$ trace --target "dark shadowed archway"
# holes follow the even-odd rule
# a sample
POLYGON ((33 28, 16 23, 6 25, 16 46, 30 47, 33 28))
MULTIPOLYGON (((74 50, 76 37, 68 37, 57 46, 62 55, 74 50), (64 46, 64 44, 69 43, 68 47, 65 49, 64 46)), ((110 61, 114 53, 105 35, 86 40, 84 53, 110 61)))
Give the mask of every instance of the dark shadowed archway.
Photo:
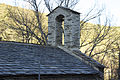
POLYGON ((59 45, 64 45, 64 16, 60 14, 60 16, 59 14, 56 18, 56 43, 59 45))

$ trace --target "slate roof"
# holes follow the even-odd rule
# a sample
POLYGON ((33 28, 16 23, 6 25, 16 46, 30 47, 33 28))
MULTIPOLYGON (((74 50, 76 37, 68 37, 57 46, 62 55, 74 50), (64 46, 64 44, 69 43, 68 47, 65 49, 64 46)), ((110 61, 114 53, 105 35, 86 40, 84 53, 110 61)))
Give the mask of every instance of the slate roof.
POLYGON ((104 69, 106 67, 95 60, 90 57, 85 55, 85 54, 78 50, 73 50, 73 53, 78 56, 80 57, 90 65, 93 65, 98 68, 103 68, 104 69))
POLYGON ((99 72, 88 65, 84 63, 84 62, 77 58, 71 55, 59 48, 47 46, 48 47, 39 46, 41 45, 29 44, 20 43, 8 42, 0 42, 0 75, 20 75, 22 74, 27 75, 38 74, 39 72, 39 60, 40 62, 40 74, 44 74, 42 75, 49 74, 98 74, 99 72))
POLYGON ((59 6, 57 7, 53 10, 46 16, 48 16, 56 10, 56 9, 61 8, 65 10, 70 11, 77 14, 82 14, 78 12, 70 9, 66 7, 59 6))

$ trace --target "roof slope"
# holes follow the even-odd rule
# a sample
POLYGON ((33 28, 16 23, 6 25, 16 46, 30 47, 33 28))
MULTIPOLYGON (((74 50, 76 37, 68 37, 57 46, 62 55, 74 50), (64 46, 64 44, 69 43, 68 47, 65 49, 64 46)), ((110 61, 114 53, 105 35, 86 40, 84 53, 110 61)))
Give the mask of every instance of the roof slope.
POLYGON ((95 60, 88 56, 87 56, 80 51, 78 50, 73 50, 73 53, 78 56, 80 57, 90 65, 94 65, 96 67, 105 69, 104 68, 106 67, 95 60))
POLYGON ((39 59, 40 61, 40 74, 95 74, 100 73, 96 70, 95 70, 91 67, 83 62, 79 59, 71 55, 59 48, 51 47, 44 47, 39 45, 31 44, 16 43, 12 42, 0 42, 0 75, 14 75, 27 74, 25 75, 34 74, 38 74, 39 72, 39 59))
POLYGON ((78 12, 73 10, 66 7, 59 6, 57 7, 53 10, 46 16, 48 16, 56 10, 56 9, 61 8, 65 10, 70 11, 77 14, 82 14, 78 12))
POLYGON ((71 50, 67 48, 60 46, 58 46, 59 48, 72 55, 76 57, 77 58, 78 58, 82 61, 91 66, 95 69, 102 72, 103 74, 105 66, 101 64, 95 60, 88 56, 87 56, 78 49, 75 49, 71 50))

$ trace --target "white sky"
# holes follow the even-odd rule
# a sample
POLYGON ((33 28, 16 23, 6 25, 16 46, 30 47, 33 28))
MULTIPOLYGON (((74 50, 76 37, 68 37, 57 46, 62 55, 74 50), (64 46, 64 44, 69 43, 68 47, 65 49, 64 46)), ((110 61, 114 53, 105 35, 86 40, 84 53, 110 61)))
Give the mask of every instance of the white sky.
MULTIPOLYGON (((74 9, 75 10, 83 14, 87 13, 91 8, 92 7, 93 7, 96 2, 97 8, 103 8, 101 7, 105 8, 103 15, 107 16, 112 17, 112 25, 116 26, 120 26, 120 0, 80 0, 80 1, 74 9)), ((15 0, 0 0, 0 3, 3 3, 11 5, 15 5, 15 0)), ((19 5, 22 7, 24 7, 23 0, 16 0, 18 6, 19 5)))

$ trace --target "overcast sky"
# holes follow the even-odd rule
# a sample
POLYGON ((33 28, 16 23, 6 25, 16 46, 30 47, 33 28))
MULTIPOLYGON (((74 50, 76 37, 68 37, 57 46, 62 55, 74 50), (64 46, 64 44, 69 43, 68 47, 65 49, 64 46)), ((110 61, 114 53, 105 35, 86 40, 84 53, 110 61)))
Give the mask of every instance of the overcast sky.
MULTIPOLYGON (((74 9, 75 10, 83 14, 86 13, 88 12, 86 11, 89 11, 91 7, 95 6, 93 5, 96 4, 97 6, 97 8, 105 8, 103 15, 108 16, 112 18, 112 25, 116 26, 120 26, 120 0, 80 0, 80 1, 74 9)), ((15 0, 0 0, 0 3, 3 3, 11 5, 15 5, 15 0)), ((16 0, 17 3, 16 4, 22 7, 24 7, 23 0, 16 0)))

